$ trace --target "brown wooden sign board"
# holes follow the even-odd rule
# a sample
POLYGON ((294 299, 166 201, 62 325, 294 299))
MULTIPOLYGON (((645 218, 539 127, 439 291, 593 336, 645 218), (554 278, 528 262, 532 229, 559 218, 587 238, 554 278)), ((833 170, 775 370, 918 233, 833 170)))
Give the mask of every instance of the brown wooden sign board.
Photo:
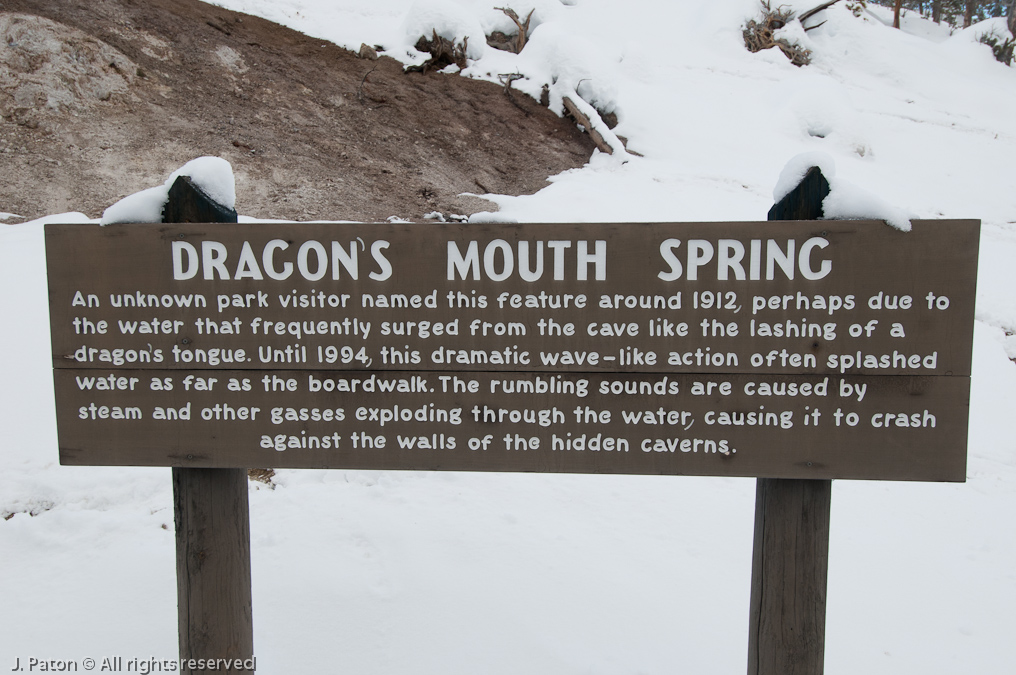
POLYGON ((61 463, 82 465, 245 466, 527 471, 964 481, 974 298, 979 229, 978 221, 915 221, 912 232, 898 232, 877 221, 804 221, 800 222, 516 225, 410 224, 354 225, 307 224, 46 226, 61 463))

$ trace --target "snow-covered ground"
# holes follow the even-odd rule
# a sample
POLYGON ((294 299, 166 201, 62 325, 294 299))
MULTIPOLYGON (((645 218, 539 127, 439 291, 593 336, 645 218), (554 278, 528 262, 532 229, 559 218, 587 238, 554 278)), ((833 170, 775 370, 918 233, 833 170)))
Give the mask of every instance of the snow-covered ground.
MULTIPOLYGON (((983 219, 966 484, 837 482, 834 487, 827 630, 826 673, 999 674, 1014 672, 1008 642, 1016 631, 1016 414, 1016 337, 1016 199, 1016 71, 997 63, 973 35, 1001 22, 955 33, 911 16, 897 32, 881 7, 858 19, 840 3, 809 23, 828 22, 806 34, 793 25, 787 32, 813 51, 812 65, 795 69, 779 52, 747 53, 740 28, 759 6, 756 0, 630 0, 532 0, 510 4, 523 16, 535 6, 531 42, 519 56, 485 48, 481 32, 510 27, 505 15, 476 0, 221 0, 222 6, 257 14, 355 50, 365 41, 408 63, 421 60, 408 47, 428 25, 454 38, 469 34, 472 60, 464 75, 496 80, 498 73, 524 73, 516 88, 537 93, 546 82, 555 101, 571 91, 620 119, 613 132, 642 156, 594 154, 587 166, 553 177, 550 186, 530 197, 491 196, 503 217, 523 221, 764 220, 783 166, 802 152, 823 152, 836 164, 836 174, 869 208, 903 217, 983 219)), ((603 673, 736 673, 745 670, 754 480, 698 478, 281 471, 274 490, 251 488, 255 648, 261 673, 603 673)), ((169 469, 59 467, 54 422, 41 222, 0 226, 0 506, 0 667, 14 668, 14 658, 172 658, 176 652, 176 595, 169 469)), ((86 220, 83 214, 57 214, 51 222, 86 220)), ((817 1, 787 3, 803 11, 817 1)))

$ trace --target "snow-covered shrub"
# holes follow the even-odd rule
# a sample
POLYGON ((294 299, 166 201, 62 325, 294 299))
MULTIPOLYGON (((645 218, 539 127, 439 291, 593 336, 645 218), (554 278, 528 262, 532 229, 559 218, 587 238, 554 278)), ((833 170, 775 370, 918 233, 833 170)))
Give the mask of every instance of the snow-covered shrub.
POLYGON ((800 67, 810 63, 811 52, 797 43, 776 35, 778 31, 786 27, 794 18, 793 11, 782 6, 773 9, 769 0, 761 0, 761 16, 758 20, 754 19, 748 20, 742 29, 745 46, 750 52, 754 53, 777 46, 793 64, 800 67))
POLYGON ((867 0, 854 0, 847 2, 846 6, 855 16, 860 18, 867 8, 867 0))
POLYGON ((468 37, 463 38, 462 42, 458 43, 439 35, 434 28, 431 39, 422 36, 414 46, 417 51, 430 54, 430 58, 419 66, 410 66, 406 68, 406 72, 421 72, 425 73, 429 70, 440 70, 453 65, 460 70, 467 68, 468 37))
POLYGON ((437 42, 441 44, 444 40, 461 52, 464 58, 475 60, 482 58, 486 49, 485 35, 478 21, 470 13, 464 12, 459 4, 450 0, 417 0, 409 9, 403 20, 401 31, 407 47, 419 46, 415 49, 429 54, 430 50, 420 43, 424 40, 428 45, 437 42))
POLYGON ((978 37, 978 41, 983 44, 987 45, 991 48, 996 60, 1006 65, 1011 65, 1013 60, 1016 43, 1013 38, 998 34, 994 29, 989 32, 983 33, 978 37))

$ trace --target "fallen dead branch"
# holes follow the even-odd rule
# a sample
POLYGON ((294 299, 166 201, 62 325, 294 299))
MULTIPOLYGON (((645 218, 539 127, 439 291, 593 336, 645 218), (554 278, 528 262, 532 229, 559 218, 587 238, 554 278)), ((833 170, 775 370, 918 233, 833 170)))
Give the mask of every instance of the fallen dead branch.
POLYGON ((516 101, 513 95, 512 83, 517 80, 524 79, 525 76, 520 73, 506 73, 502 74, 498 74, 498 79, 505 86, 503 91, 513 105, 518 108, 528 117, 530 113, 516 101))
POLYGON ((801 14, 798 19, 803 25, 804 21, 818 13, 830 7, 841 0, 829 0, 801 14))
POLYGON ((506 95, 510 95, 511 86, 514 81, 525 78, 521 73, 504 73, 498 75, 498 79, 504 86, 506 95))
POLYGON ((501 31, 494 31, 485 37, 488 46, 501 51, 506 51, 511 53, 515 53, 516 46, 514 36, 508 35, 501 31))
POLYGON ((568 113, 574 117, 576 121, 584 127, 598 149, 605 154, 612 155, 614 150, 605 140, 592 124, 590 118, 583 113, 573 100, 566 96, 563 99, 563 103, 568 113))
POLYGON ((530 11, 523 23, 516 11, 510 8, 494 7, 498 10, 502 12, 507 16, 516 24, 518 32, 516 36, 513 52, 517 54, 521 52, 527 42, 530 23, 535 8, 530 11))
POLYGON ((387 99, 383 97, 376 97, 369 94, 365 93, 364 86, 368 81, 369 76, 377 69, 377 65, 376 65, 366 72, 362 79, 357 91, 357 98, 361 104, 366 105, 368 100, 374 103, 383 104, 387 104, 387 99))
POLYGON ((376 65, 365 73, 358 88, 357 92, 357 96, 358 100, 362 103, 364 102, 364 86, 370 74, 378 67, 376 65))

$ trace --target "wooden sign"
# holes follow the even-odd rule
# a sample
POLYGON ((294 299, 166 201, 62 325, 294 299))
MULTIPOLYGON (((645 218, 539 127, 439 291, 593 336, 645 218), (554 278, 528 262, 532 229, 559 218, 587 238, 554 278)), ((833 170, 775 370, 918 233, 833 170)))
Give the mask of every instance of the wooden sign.
POLYGON ((978 221, 917 221, 907 234, 877 222, 809 221, 757 223, 501 225, 328 225, 323 224, 46 226, 61 463, 212 467, 247 466, 532 471, 963 481, 964 477, 978 232, 978 221))

